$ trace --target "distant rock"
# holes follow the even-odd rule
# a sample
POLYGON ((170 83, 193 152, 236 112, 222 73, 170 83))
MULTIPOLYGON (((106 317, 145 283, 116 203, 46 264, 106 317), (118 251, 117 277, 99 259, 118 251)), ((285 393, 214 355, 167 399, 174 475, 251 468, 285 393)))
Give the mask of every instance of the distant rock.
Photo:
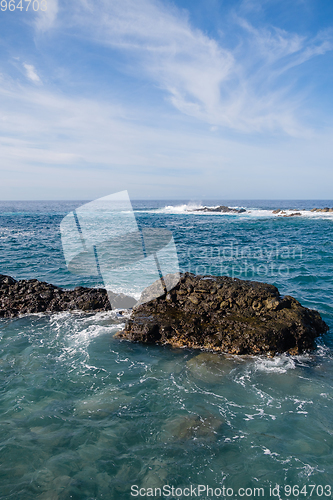
POLYGON ((208 207, 204 206, 206 207, 196 209, 192 209, 191 211, 204 212, 211 212, 230 213, 242 213, 246 212, 246 210, 242 208, 240 209, 231 208, 226 206, 210 207, 208 207))
POLYGON ((166 295, 142 304, 134 308, 131 317, 127 320, 124 330, 117 333, 117 337, 139 342, 166 344, 177 347, 186 347, 233 354, 267 354, 272 355, 287 351, 292 354, 297 354, 314 348, 315 338, 329 330, 317 311, 305 308, 294 298, 290 296, 281 297, 277 288, 268 284, 241 280, 228 277, 200 276, 184 273, 175 288, 166 295))
MULTIPOLYGON (((14 317, 23 314, 27 314, 43 312, 48 313, 71 310, 94 311, 94 312, 112 310, 107 293, 105 289, 99 289, 80 287, 70 290, 60 288, 45 282, 41 282, 35 279, 31 280, 23 280, 17 281, 10 276, 0 275, 0 317, 14 317)), ((135 299, 122 294, 113 294, 115 304, 122 308, 130 308, 136 303, 135 299)))
POLYGON ((287 217, 300 216, 303 215, 299 212, 294 212, 290 214, 286 214, 286 212, 282 210, 278 209, 272 211, 272 214, 278 214, 280 216, 287 217))
POLYGON ((324 208, 315 208, 311 209, 311 212, 333 212, 333 208, 330 208, 326 207, 324 208))
POLYGON ((294 213, 283 215, 283 217, 288 217, 301 216, 301 213, 300 212, 296 212, 294 213))

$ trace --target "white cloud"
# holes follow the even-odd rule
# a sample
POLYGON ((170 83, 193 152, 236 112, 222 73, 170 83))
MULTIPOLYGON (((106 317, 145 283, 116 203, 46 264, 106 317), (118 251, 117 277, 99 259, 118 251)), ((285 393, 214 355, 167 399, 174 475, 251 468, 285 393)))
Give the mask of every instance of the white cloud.
POLYGON ((286 71, 291 68, 299 65, 317 56, 333 50, 333 33, 330 29, 324 32, 319 32, 318 35, 311 39, 272 26, 268 28, 257 29, 244 19, 240 18, 236 18, 238 23, 250 36, 250 43, 252 52, 251 63, 260 60, 262 69, 267 69, 268 65, 275 75, 286 71))
MULTIPOLYGON (((184 12, 165 6, 158 1, 142 0, 78 1, 54 16, 48 23, 36 27, 41 31, 60 25, 79 40, 84 35, 88 40, 127 54, 122 61, 128 73, 145 75, 159 87, 177 110, 199 121, 193 129, 193 119, 179 120, 179 114, 159 110, 159 117, 153 108, 148 126, 147 114, 152 111, 145 101, 141 108, 116 104, 98 97, 91 99, 65 96, 49 88, 47 84, 36 86, 11 80, 3 74, 0 89, 0 157, 1 173, 0 197, 36 197, 92 198, 118 190, 129 189, 142 196, 171 197, 183 196, 230 197, 273 197, 297 196, 301 185, 303 198, 319 196, 322 186, 329 188, 333 175, 329 169, 333 160, 331 144, 333 135, 331 131, 321 137, 303 126, 299 114, 303 96, 290 85, 276 85, 276 79, 290 69, 332 48, 329 32, 311 40, 273 28, 258 30, 243 22, 244 44, 232 50, 191 26, 184 12), (237 134, 237 141, 223 139, 225 128, 253 134, 250 142, 237 134), (277 138, 265 132, 280 131, 299 138, 277 143, 277 138), (14 191, 20 185, 21 192, 14 191)), ((33 65, 25 63, 24 68, 28 79, 36 84, 42 82, 33 65)), ((66 78, 62 78, 61 88, 66 88, 66 78)), ((54 31, 55 43, 60 33, 54 31)))
POLYGON ((234 17, 234 22, 245 30, 242 46, 232 50, 190 25, 185 11, 157 0, 112 0, 78 0, 75 4, 74 11, 68 12, 62 22, 75 32, 97 43, 124 51, 132 57, 126 70, 134 75, 142 72, 164 90, 173 106, 181 112, 214 126, 221 126, 243 132, 281 131, 292 136, 305 135, 309 132, 298 115, 302 102, 303 95, 294 91, 294 83, 276 85, 277 78, 291 68, 332 49, 331 35, 327 33, 325 39, 316 38, 312 40, 277 28, 256 29, 245 20, 234 17))
POLYGON ((33 65, 32 65, 25 63, 23 65, 26 71, 26 75, 28 79, 35 83, 40 83, 41 81, 33 65))
POLYGON ((287 142, 281 148, 281 143, 248 143, 223 139, 217 129, 213 134, 204 124, 201 130, 187 132, 177 127, 177 118, 158 117, 150 126, 142 123, 142 110, 128 109, 109 103, 75 97, 70 98, 38 88, 5 82, 0 89, 0 171, 0 199, 46 198, 89 199, 127 188, 133 197, 189 198, 197 196, 205 198, 231 198, 272 197, 320 197, 320 189, 328 189, 333 181, 332 160, 332 132, 322 137, 314 136, 312 141, 302 140, 287 142))
POLYGON ((248 32, 251 37, 252 41, 251 45, 257 47, 254 53, 256 58, 261 57, 268 63, 278 61, 285 57, 298 52, 302 50, 306 41, 305 37, 274 27, 257 29, 245 19, 241 18, 236 18, 239 25, 248 32))
POLYGON ((36 16, 35 21, 35 27, 38 32, 44 32, 54 27, 57 17, 59 8, 58 4, 58 0, 46 0, 47 9, 45 10, 39 9, 36 16))

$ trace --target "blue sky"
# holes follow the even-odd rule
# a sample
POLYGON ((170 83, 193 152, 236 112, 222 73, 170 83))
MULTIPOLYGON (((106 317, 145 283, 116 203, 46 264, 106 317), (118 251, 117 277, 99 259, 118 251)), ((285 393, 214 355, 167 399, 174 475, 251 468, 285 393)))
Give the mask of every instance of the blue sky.
POLYGON ((0 199, 92 199, 126 189, 132 199, 331 199, 333 179, 333 2, 329 0, 180 0, 77 0, 73 2, 47 0, 47 11, 0 11, 0 199))

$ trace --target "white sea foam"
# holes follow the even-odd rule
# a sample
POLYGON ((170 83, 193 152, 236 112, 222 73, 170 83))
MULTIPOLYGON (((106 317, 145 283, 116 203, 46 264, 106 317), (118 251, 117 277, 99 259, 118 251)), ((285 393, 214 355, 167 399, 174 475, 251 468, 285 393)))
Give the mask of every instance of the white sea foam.
POLYGON ((189 202, 191 203, 172 206, 174 205, 168 205, 166 206, 162 209, 160 211, 168 213, 188 213, 193 212, 198 209, 204 208, 204 207, 200 202, 194 203, 196 202, 189 202))
POLYGON ((202 204, 202 202, 190 202, 186 204, 166 205, 165 207, 153 210, 149 210, 149 213, 183 214, 193 215, 192 214, 204 216, 210 215, 223 216, 231 215, 243 218, 265 218, 269 217, 276 218, 280 218, 291 215, 291 214, 300 213, 302 217, 312 218, 319 219, 317 218, 333 219, 333 212, 311 212, 310 210, 288 209, 281 209, 284 213, 273 213, 274 209, 264 209, 256 207, 246 206, 239 206, 233 205, 228 208, 238 209, 243 208, 247 211, 239 214, 224 212, 198 212, 197 210, 205 207, 214 209, 221 205, 214 205, 202 204))
POLYGON ((259 217, 276 216, 272 212, 272 210, 266 210, 257 208, 253 208, 242 206, 235 205, 229 206, 229 208, 236 209, 244 208, 247 211, 240 214, 235 213, 221 212, 198 212, 197 209, 209 208, 214 209, 220 206, 219 204, 213 205, 206 204, 202 204, 202 202, 191 202, 187 204, 173 205, 167 205, 163 208, 158 209, 155 211, 160 213, 179 214, 192 214, 205 216, 210 215, 222 216, 235 215, 241 217, 259 217))
POLYGON ((309 210, 300 210, 295 209, 291 210, 284 210, 282 211, 286 213, 284 214, 271 214, 279 218, 283 217, 283 215, 290 215, 296 213, 300 213, 301 217, 305 217, 309 218, 318 219, 324 218, 325 219, 333 219, 333 212, 312 212, 309 210))
POLYGON ((61 353, 57 359, 61 362, 65 362, 70 365, 73 370, 81 369, 82 367, 89 368, 89 345, 97 338, 106 335, 111 336, 124 326, 124 319, 119 317, 116 311, 99 312, 93 315, 66 313, 57 314, 52 316, 51 321, 52 328, 58 332, 58 344, 61 349, 61 353))
POLYGON ((23 238, 27 238, 33 236, 35 236, 35 233, 33 231, 29 231, 19 230, 8 228, 1 228, 0 231, 0 240, 16 239, 23 238))
POLYGON ((255 362, 255 371, 261 371, 271 373, 271 372, 280 373, 285 373, 291 369, 295 369, 296 365, 294 359, 289 356, 283 355, 281 356, 277 356, 273 358, 258 358, 255 362))
POLYGON ((262 446, 263 453, 266 455, 268 455, 272 457, 278 457, 279 455, 278 453, 274 452, 271 451, 271 450, 264 446, 262 446))

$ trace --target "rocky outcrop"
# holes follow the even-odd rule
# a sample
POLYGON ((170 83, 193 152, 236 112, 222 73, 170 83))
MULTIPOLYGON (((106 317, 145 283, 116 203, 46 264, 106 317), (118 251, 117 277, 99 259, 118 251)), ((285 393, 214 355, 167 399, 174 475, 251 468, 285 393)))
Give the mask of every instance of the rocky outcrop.
MULTIPOLYGON (((286 212, 280 209, 277 209, 272 211, 273 214, 279 214, 280 216, 283 215, 288 217, 295 216, 295 215, 299 216, 303 215, 299 212, 296 212, 286 215, 286 212)), ((333 212, 333 208, 326 207, 324 208, 314 208, 310 210, 310 212, 314 212, 323 213, 333 212)), ((306 211, 306 209, 303 209, 303 211, 306 211)), ((292 209, 289 210, 292 211, 292 209)))
POLYGON ((326 207, 324 208, 314 208, 310 211, 313 212, 333 212, 333 208, 326 207))
POLYGON ((301 216, 301 213, 299 212, 295 212, 287 215, 283 215, 283 217, 288 217, 301 216))
POLYGON ((290 214, 286 214, 286 212, 282 210, 278 209, 272 211, 272 214, 278 214, 280 216, 287 217, 300 216, 303 215, 299 212, 294 212, 290 214))
MULTIPOLYGON (((0 275, 0 317, 14 317, 22 314, 26 314, 44 312, 48 313, 72 310, 93 311, 97 312, 110 310, 111 307, 107 293, 105 289, 98 289, 78 287, 73 290, 63 289, 47 283, 36 280, 22 280, 18 281, 8 276, 0 275)), ((136 300, 121 294, 113 294, 113 304, 121 303, 120 307, 132 307, 136 302, 136 300)))
MULTIPOLYGON (((194 209, 188 211, 195 212, 205 212, 234 213, 244 213, 248 211, 243 208, 239 209, 231 208, 227 206, 209 207, 205 206, 205 207, 194 209)), ((288 210, 294 212, 287 215, 285 210, 279 209, 272 210, 272 214, 282 216, 288 217, 297 216, 303 215, 299 212, 295 212, 295 209, 290 209, 288 210)), ((333 208, 326 207, 324 208, 314 208, 309 211, 313 212, 320 212, 322 213, 333 212, 333 208)), ((303 211, 307 211, 304 208, 303 211)))
MULTIPOLYGON (((142 303, 134 308, 130 319, 126 321, 125 329, 117 334, 118 337, 140 342, 169 344, 176 347, 187 347, 234 354, 273 354, 287 351, 292 354, 301 353, 314 348, 315 338, 329 330, 318 312, 304 307, 294 298, 289 296, 281 297, 276 287, 272 285, 226 277, 200 276, 184 273, 177 285, 168 294, 148 302, 144 302, 160 285, 158 281, 142 293, 142 303)), ((72 310, 77 310, 94 312, 112 310, 106 290, 78 287, 73 290, 66 290, 38 280, 16 280, 8 276, 0 275, 0 317, 14 317, 19 315, 44 312, 49 313, 72 310)), ((132 308, 136 300, 122 294, 112 294, 112 302, 122 308, 132 308)))
POLYGON ((187 273, 182 275, 176 287, 168 294, 135 307, 131 317, 126 323, 124 330, 117 333, 117 337, 147 343, 169 344, 176 347, 185 347, 203 349, 224 353, 239 354, 257 354, 266 353, 270 355, 288 351, 291 355, 314 349, 314 339, 329 329, 316 311, 305 308, 294 298, 290 296, 281 297, 277 288, 273 285, 236 279, 228 277, 198 276, 187 273))
POLYGON ((246 210, 242 208, 240 209, 231 208, 226 206, 210 207, 206 207, 205 205, 205 207, 192 210, 190 211, 205 212, 211 212, 230 213, 242 213, 246 212, 246 210))

